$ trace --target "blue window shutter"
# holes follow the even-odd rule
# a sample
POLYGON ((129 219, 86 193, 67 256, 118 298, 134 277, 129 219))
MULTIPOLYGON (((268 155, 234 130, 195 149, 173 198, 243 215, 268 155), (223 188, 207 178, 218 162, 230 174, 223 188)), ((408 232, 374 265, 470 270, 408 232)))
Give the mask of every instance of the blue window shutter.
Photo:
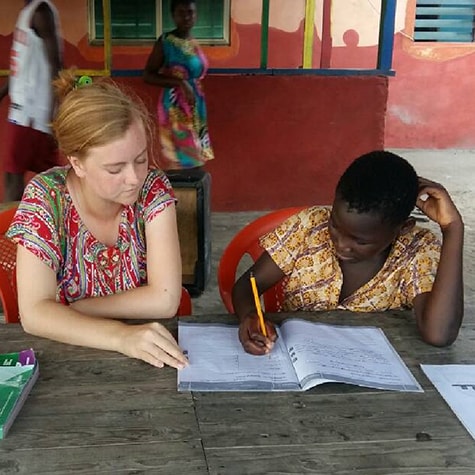
POLYGON ((475 0, 440 0, 437 2, 433 0, 417 0, 416 5, 416 14, 414 36, 414 41, 435 42, 474 42, 474 28, 475 0))

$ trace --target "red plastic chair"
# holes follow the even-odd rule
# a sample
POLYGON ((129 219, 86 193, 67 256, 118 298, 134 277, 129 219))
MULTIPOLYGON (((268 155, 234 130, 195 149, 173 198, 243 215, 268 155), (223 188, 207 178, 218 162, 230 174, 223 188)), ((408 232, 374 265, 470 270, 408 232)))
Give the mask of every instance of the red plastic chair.
MULTIPOLYGON (((19 315, 16 284, 16 244, 4 236, 9 227, 18 206, 14 207, 0 212, 0 298, 4 313, 5 323, 19 323, 19 315)), ((179 307, 176 316, 188 316, 192 314, 192 303, 191 298, 186 288, 182 287, 181 299, 179 307)))
POLYGON ((16 279, 16 244, 4 236, 16 212, 17 206, 13 207, 0 212, 0 298, 4 314, 5 323, 17 323, 19 320, 19 315, 17 298, 16 279))
POLYGON ((192 315, 192 303, 190 295, 188 291, 185 287, 182 287, 182 291, 180 303, 176 316, 180 317, 181 316, 188 316, 192 315))
MULTIPOLYGON (((234 313, 234 308, 232 302, 232 289, 236 279, 236 273, 240 262, 245 255, 249 255, 254 262, 259 258, 263 251, 262 247, 259 244, 259 237, 274 229, 286 219, 304 209, 306 207, 290 207, 273 211, 254 220, 237 233, 227 246, 222 255, 218 267, 218 285, 220 294, 223 302, 229 313, 234 313)), ((282 307, 283 296, 281 283, 277 283, 275 286, 267 290, 263 295, 264 305, 265 311, 271 313, 280 311, 282 307)))

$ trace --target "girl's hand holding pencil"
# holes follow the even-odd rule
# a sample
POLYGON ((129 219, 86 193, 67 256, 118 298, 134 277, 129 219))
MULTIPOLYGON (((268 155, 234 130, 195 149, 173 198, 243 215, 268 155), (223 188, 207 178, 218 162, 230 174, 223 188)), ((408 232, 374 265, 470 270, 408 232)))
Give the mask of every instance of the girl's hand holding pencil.
POLYGON ((266 355, 271 351, 277 338, 277 336, 274 325, 271 322, 264 320, 267 336, 264 336, 262 332, 257 314, 249 314, 241 320, 239 331, 239 338, 246 352, 256 355, 266 355))
POLYGON ((251 273, 250 281, 255 303, 256 311, 249 314, 241 320, 239 331, 239 338, 246 352, 256 355, 264 355, 269 353, 272 349, 277 336, 274 325, 264 319, 254 276, 251 273))
POLYGON ((250 281, 254 299, 256 309, 258 317, 260 329, 262 333, 265 337, 267 337, 267 333, 266 328, 264 323, 264 319, 260 302, 260 299, 254 275, 251 272, 250 277, 250 281))

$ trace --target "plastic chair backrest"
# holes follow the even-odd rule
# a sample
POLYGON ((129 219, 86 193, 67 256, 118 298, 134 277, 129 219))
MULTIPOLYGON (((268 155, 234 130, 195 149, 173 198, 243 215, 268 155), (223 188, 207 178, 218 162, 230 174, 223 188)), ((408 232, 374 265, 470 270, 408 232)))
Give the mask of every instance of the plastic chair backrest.
POLYGON ((18 206, 14 206, 0 212, 0 298, 4 314, 5 323, 17 323, 19 319, 16 285, 16 244, 7 238, 5 236, 18 206))
MULTIPOLYGON (((218 275, 217 275, 219 291, 223 302, 229 313, 234 313, 234 308, 232 302, 232 289, 236 280, 236 273, 240 262, 245 255, 249 255, 254 262, 259 258, 263 251, 262 247, 259 244, 259 238, 274 229, 286 219, 307 207, 302 206, 300 207, 294 207, 284 208, 270 212, 258 218, 247 225, 235 235, 225 249, 221 257, 218 267, 218 275)), ((263 294, 264 305, 265 311, 271 313, 281 311, 283 297, 281 281, 263 294)))
MULTIPOLYGON (((0 298, 4 314, 5 323, 19 323, 19 315, 16 284, 16 251, 17 245, 5 236, 18 206, 0 212, 0 298)), ((186 288, 182 287, 181 299, 176 316, 188 316, 192 314, 192 303, 191 298, 186 288)))
POLYGON ((176 316, 180 317, 181 316, 188 316, 192 315, 192 303, 190 295, 188 291, 185 287, 182 287, 182 289, 181 300, 177 311, 176 316))

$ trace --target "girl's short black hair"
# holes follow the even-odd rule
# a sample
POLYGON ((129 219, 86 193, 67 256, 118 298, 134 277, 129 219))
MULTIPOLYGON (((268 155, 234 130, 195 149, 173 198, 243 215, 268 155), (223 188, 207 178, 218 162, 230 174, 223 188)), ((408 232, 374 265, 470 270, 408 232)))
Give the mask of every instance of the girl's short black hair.
POLYGON ((374 151, 363 155, 353 161, 340 178, 336 188, 336 196, 348 204, 348 209, 360 213, 377 213, 381 215, 382 221, 397 225, 402 223, 407 219, 414 208, 417 199, 419 186, 417 174, 412 166, 403 158, 396 154, 385 151, 374 151))
POLYGON ((178 5, 185 4, 183 5, 195 4, 197 3, 196 0, 171 0, 171 2, 170 9, 172 14, 173 14, 178 5))

